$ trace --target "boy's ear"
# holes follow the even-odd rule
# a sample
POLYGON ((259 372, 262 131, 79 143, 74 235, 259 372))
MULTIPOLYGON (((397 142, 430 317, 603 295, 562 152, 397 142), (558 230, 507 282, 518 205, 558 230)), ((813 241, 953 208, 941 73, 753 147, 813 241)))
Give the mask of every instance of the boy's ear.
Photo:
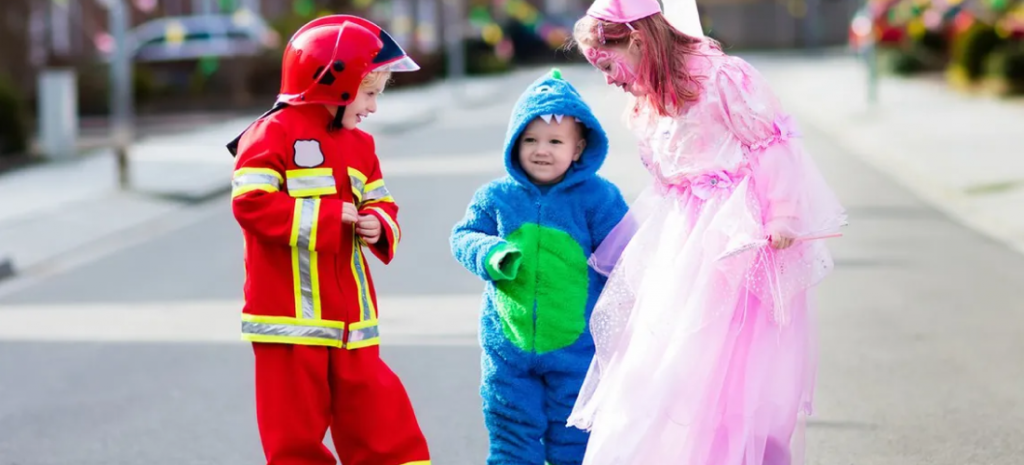
POLYGON ((580 139, 576 146, 576 152, 573 158, 574 163, 579 160, 586 147, 586 139, 580 139))

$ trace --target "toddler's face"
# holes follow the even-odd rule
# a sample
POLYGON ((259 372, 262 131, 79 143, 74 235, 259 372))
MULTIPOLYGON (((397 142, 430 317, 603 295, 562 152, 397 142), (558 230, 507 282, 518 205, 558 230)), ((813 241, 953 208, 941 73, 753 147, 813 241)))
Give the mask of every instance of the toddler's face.
POLYGON ((581 137, 581 132, 575 119, 569 116, 561 117, 552 116, 549 122, 542 118, 536 118, 528 125, 520 136, 518 146, 518 161, 532 182, 539 185, 551 185, 561 181, 572 163, 580 158, 587 142, 581 137))
POLYGON ((355 129, 360 122, 371 114, 377 112, 377 97, 384 89, 386 80, 379 79, 374 82, 368 83, 361 86, 354 100, 345 110, 342 120, 342 126, 347 129, 355 129))

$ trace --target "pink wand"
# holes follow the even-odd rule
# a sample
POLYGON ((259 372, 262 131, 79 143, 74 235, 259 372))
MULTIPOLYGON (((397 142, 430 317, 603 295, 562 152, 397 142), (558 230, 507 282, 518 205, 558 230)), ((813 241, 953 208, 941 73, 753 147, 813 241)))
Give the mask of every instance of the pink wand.
MULTIPOLYGON (((728 250, 719 255, 716 260, 720 261, 746 251, 753 249, 762 247, 770 244, 771 240, 770 236, 764 239, 745 244, 732 250, 728 250)), ((841 237, 843 233, 833 233, 829 234, 804 236, 795 238, 795 242, 802 242, 807 241, 841 237)))

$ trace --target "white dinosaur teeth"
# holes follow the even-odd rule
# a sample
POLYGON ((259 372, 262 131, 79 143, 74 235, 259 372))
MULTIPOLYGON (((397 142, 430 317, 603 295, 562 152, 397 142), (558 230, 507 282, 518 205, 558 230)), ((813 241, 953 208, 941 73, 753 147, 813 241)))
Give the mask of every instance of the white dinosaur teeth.
POLYGON ((550 114, 546 114, 539 116, 548 124, 550 124, 551 123, 552 115, 550 114))
POLYGON ((562 123, 562 120, 564 116, 560 114, 556 114, 555 117, 556 121, 560 124, 562 123))

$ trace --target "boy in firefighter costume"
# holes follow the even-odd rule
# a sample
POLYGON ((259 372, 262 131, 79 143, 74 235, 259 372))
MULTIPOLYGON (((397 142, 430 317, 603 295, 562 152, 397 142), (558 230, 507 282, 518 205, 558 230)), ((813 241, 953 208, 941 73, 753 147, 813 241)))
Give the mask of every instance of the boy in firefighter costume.
POLYGON ((491 441, 488 464, 567 465, 582 463, 588 434, 565 425, 595 351, 588 327, 589 316, 606 279, 588 267, 587 258, 623 216, 628 208, 617 187, 596 174, 607 154, 608 142, 605 132, 575 88, 555 70, 534 82, 517 101, 507 132, 503 154, 508 175, 477 190, 464 218, 453 230, 451 245, 455 259, 487 283, 481 325, 483 410, 491 441))
POLYGON ((397 220, 398 208, 383 182, 372 136, 355 128, 361 119, 376 111, 376 98, 391 71, 412 71, 419 68, 383 30, 360 17, 340 15, 315 19, 295 33, 284 52, 282 86, 276 105, 227 147, 237 158, 233 181, 233 212, 244 233, 246 278, 241 338, 254 344, 257 421, 268 465, 332 465, 338 462, 322 442, 329 427, 338 456, 345 465, 429 465, 428 449, 403 384, 379 356, 376 298, 363 247, 386 264, 392 260, 401 235, 397 220))

